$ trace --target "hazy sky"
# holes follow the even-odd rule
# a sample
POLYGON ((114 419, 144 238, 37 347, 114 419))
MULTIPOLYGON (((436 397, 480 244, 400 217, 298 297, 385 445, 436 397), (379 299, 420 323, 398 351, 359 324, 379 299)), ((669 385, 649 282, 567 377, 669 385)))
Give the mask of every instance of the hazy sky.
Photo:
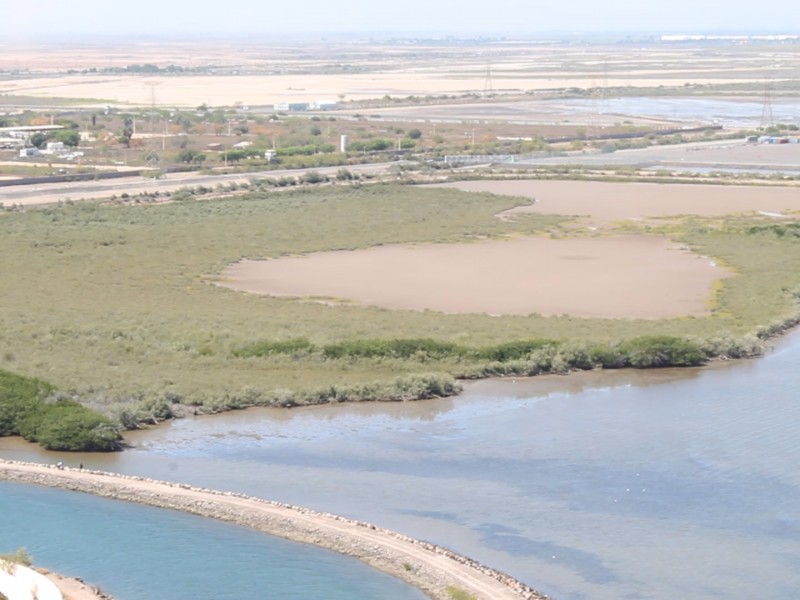
POLYGON ((140 34, 144 35, 263 34, 381 33, 453 35, 518 35, 554 32, 662 32, 666 33, 735 31, 800 33, 800 0, 301 0, 140 0, 121 2, 110 0, 35 0, 24 5, 18 0, 2 0, 3 4, 16 4, 20 10, 6 11, 0 22, 0 42, 60 34, 140 34))

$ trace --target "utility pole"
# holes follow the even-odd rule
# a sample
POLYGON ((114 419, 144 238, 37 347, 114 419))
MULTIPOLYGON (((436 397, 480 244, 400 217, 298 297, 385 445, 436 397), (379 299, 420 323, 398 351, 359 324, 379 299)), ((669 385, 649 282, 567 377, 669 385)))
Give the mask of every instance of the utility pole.
MULTIPOLYGON (((160 84, 157 82, 147 82, 146 85, 150 87, 150 134, 147 145, 150 150, 146 152, 145 159, 146 163, 149 168, 155 168, 161 160, 156 150, 155 139, 156 135, 155 128, 156 106, 156 86, 160 84)), ((162 138, 162 147, 165 147, 165 138, 162 138)))
POLYGON ((493 80, 492 73, 491 58, 489 57, 486 62, 486 68, 484 81, 483 96, 489 96, 493 95, 493 80))
POLYGON ((773 101, 773 90, 770 82, 766 79, 764 86, 764 91, 762 111, 760 126, 760 129, 765 130, 774 126, 773 101))

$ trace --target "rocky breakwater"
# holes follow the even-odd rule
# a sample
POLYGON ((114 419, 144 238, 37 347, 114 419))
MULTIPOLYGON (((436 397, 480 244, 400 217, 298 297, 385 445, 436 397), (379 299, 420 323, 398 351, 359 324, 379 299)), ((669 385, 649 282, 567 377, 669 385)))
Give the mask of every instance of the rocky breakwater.
POLYGON ((441 547, 363 522, 236 493, 208 489, 132 476, 11 461, 0 461, 0 479, 23 483, 28 483, 89 493, 99 496, 177 510, 242 525, 273 535, 295 541, 314 544, 358 559, 375 568, 397 577, 418 588, 435 600, 449 600, 454 587, 479 599, 494 600, 547 600, 547 597, 508 575, 441 547))

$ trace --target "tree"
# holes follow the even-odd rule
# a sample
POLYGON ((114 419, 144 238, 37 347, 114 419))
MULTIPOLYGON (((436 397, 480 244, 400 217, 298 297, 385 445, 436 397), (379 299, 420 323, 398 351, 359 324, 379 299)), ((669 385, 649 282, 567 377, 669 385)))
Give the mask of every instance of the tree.
POLYGON ((130 118, 125 118, 123 122, 123 128, 122 132, 118 137, 118 141, 122 144, 129 148, 130 143, 133 133, 133 120, 130 118))
POLYGON ((422 137, 422 132, 418 129, 413 129, 408 132, 407 137, 414 140, 419 139, 422 137))
POLYGON ((79 145, 80 139, 80 135, 78 131, 70 130, 62 130, 56 132, 53 136, 54 140, 62 142, 65 146, 76 147, 79 145))
POLYGON ((37 148, 43 148, 47 141, 47 137, 44 133, 38 132, 32 135, 29 140, 32 145, 37 148))
POLYGON ((177 161, 189 164, 189 163, 200 164, 206 160, 206 155, 196 150, 188 149, 181 151, 177 157, 177 161))

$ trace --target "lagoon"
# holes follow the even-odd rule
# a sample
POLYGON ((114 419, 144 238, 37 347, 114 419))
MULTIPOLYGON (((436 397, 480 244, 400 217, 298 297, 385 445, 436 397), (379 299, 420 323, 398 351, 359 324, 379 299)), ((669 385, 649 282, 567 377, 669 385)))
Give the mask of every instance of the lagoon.
POLYGON ((112 594, 119 600, 195 600, 202 598, 238 600, 245 598, 324 598, 339 600, 381 599, 422 600, 425 595, 398 580, 373 570, 353 559, 313 547, 268 536, 252 530, 177 512, 99 498, 90 495, 25 485, 0 482, 0 537, 4 548, 26 547, 37 563, 62 573, 80 577, 112 594))
POLYGON ((461 397, 414 403, 342 405, 285 410, 257 409, 181 420, 130 437, 136 448, 116 455, 55 456, 14 440, 0 440, 0 457, 24 460, 81 462, 96 468, 243 492, 364 520, 452 548, 515 576, 555 598, 583 599, 764 597, 789 600, 800 596, 800 472, 797 468, 800 445, 800 336, 794 333, 763 359, 719 364, 703 369, 604 372, 473 383, 461 397))

